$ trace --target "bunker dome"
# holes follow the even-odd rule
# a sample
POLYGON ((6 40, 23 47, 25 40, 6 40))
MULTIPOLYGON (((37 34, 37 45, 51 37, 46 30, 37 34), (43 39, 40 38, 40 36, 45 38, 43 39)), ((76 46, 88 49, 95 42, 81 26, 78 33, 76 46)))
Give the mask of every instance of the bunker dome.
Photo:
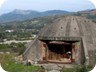
POLYGON ((93 64, 94 66, 96 59, 96 24, 94 23, 90 20, 82 17, 70 15, 65 15, 67 16, 60 16, 56 19, 46 26, 40 31, 38 35, 35 39, 35 40, 28 44, 26 51, 23 54, 23 59, 26 60, 31 60, 32 62, 41 63, 50 63, 71 64, 75 63, 76 64, 93 64))

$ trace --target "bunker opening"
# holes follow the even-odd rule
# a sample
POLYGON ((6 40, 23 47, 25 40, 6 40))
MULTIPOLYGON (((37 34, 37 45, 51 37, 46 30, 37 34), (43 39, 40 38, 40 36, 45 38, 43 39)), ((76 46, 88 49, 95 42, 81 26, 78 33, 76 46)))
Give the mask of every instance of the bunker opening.
POLYGON ((43 61, 51 62, 56 63, 72 63, 78 60, 76 58, 76 57, 81 55, 79 55, 80 47, 80 41, 79 40, 77 41, 67 41, 61 40, 63 41, 59 40, 61 41, 57 40, 56 41, 54 40, 44 40, 42 41, 41 39, 42 45, 42 50, 41 48, 42 52, 42 57, 43 61))
POLYGON ((71 62, 72 58, 72 52, 71 43, 59 42, 50 42, 47 44, 48 48, 48 61, 52 61, 59 62, 59 61, 62 62, 71 62))

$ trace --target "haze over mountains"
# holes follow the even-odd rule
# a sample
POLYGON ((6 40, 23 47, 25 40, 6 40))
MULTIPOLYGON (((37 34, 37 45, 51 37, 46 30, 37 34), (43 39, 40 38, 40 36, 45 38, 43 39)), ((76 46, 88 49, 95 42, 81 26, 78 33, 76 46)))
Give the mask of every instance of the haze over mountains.
POLYGON ((47 16, 52 15, 56 15, 61 14, 59 15, 64 14, 69 14, 70 12, 62 10, 50 10, 42 12, 35 11, 31 10, 21 10, 15 9, 14 11, 4 14, 0 16, 0 23, 4 22, 17 21, 23 20, 30 19, 38 17, 47 16))
POLYGON ((23 10, 15 9, 14 11, 4 14, 0 16, 0 23, 7 22, 16 21, 20 21, 24 20, 31 19, 39 17, 48 16, 60 15, 65 14, 75 14, 81 16, 83 16, 89 18, 95 18, 96 16, 96 9, 87 10, 75 12, 71 12, 62 10, 50 10, 42 12, 35 11, 31 10, 23 10))

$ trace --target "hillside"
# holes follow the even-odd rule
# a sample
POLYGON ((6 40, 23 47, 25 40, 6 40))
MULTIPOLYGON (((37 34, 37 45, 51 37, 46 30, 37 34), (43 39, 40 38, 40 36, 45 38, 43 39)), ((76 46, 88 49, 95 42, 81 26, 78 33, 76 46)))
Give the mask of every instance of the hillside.
POLYGON ((96 9, 92 9, 90 10, 79 11, 77 12, 73 15, 81 16, 91 19, 94 21, 96 21, 96 9))
POLYGON ((55 15, 59 14, 59 15, 63 14, 67 14, 71 12, 60 10, 51 10, 43 12, 34 11, 30 10, 19 10, 17 9, 13 11, 2 15, 0 17, 0 23, 14 21, 19 21, 23 20, 30 19, 38 17, 47 16, 55 15))
POLYGON ((53 16, 48 16, 35 18, 22 21, 16 21, 12 22, 0 23, 0 38, 2 39, 4 39, 13 40, 11 39, 20 40, 32 39, 34 36, 35 35, 39 32, 42 27, 43 29, 43 27, 51 22, 57 18, 58 18, 59 15, 55 15, 53 16))

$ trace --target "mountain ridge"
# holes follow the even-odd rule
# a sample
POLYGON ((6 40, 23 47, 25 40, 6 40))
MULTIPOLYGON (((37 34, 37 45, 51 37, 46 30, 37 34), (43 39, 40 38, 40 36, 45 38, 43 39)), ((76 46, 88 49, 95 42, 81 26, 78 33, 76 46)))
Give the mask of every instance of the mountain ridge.
POLYGON ((23 20, 30 19, 38 17, 47 16, 61 14, 59 15, 64 14, 69 14, 70 12, 62 10, 50 10, 42 12, 31 10, 20 10, 16 9, 11 12, 4 14, 0 16, 0 23, 14 21, 19 21, 23 20))

